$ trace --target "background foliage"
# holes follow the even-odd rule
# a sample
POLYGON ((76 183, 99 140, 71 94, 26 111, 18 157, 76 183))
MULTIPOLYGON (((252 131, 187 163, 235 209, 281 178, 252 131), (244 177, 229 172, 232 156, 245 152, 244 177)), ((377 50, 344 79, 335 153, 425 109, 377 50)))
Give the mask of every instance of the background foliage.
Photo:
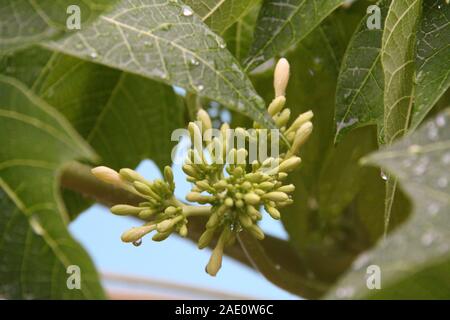
MULTIPOLYGON (((276 58, 286 55, 291 65, 291 78, 287 94, 289 108, 296 114, 311 109, 314 113, 314 132, 302 153, 303 166, 291 179, 297 188, 294 197, 295 203, 282 212, 282 222, 289 235, 289 242, 270 238, 259 243, 243 237, 242 246, 265 277, 286 290, 308 298, 450 298, 449 260, 450 162, 449 100, 450 72, 450 6, 443 0, 379 0, 381 30, 367 28, 368 8, 375 1, 311 0, 207 0, 182 2, 178 0, 50 1, 0 0, 0 142, 0 295, 9 298, 105 298, 95 268, 86 252, 69 234, 66 226, 95 199, 107 204, 96 186, 72 183, 67 186, 61 176, 70 173, 76 180, 83 170, 73 171, 73 161, 81 161, 89 165, 104 164, 114 168, 135 167, 142 159, 152 159, 160 167, 170 164, 170 133, 189 121, 187 105, 192 97, 205 106, 212 100, 232 111, 232 126, 242 126, 257 121, 269 128, 274 126, 264 109, 272 97, 272 67, 276 58), (83 269, 82 290, 66 290, 66 266, 77 264, 83 269), (69 32, 65 28, 68 4, 79 4, 82 14, 82 30, 69 32), (366 267, 371 264, 380 265, 382 272, 382 290, 368 290, 366 286, 366 267), (175 93, 174 86, 186 89, 186 99, 175 93)), ((237 245, 227 253, 245 263, 242 251, 237 245)))

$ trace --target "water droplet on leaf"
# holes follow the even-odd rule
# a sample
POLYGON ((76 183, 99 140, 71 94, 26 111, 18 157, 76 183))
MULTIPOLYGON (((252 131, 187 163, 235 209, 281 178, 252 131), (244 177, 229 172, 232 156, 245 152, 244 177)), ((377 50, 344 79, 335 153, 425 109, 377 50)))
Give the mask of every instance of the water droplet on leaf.
POLYGON ((142 239, 139 239, 135 241, 134 240, 133 245, 137 247, 141 245, 142 243, 142 239))

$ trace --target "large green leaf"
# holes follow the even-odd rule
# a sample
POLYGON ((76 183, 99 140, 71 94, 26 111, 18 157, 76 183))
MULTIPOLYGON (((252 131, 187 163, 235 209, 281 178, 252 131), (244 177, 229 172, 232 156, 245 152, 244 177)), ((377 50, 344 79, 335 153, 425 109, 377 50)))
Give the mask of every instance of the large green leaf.
POLYGON ((253 38, 253 33, 260 8, 260 4, 257 4, 248 10, 248 12, 232 25, 223 35, 224 39, 226 40, 228 49, 237 59, 237 60, 242 62, 244 58, 248 55, 253 38))
POLYGON ((38 48, 31 48, 0 60, 0 71, 23 81, 38 95, 61 112, 102 158, 102 163, 115 168, 134 167, 142 160, 148 158, 154 160, 161 168, 171 163, 171 150, 174 145, 171 141, 171 134, 175 129, 184 127, 183 106, 171 87, 142 77, 62 54, 38 48))
MULTIPOLYGON (((240 18, 257 0, 184 0, 184 3, 190 6, 201 18, 214 32, 220 33, 224 31, 240 18)), ((185 8, 185 10, 189 10, 189 8, 185 8)))
MULTIPOLYGON (((384 77, 380 59, 381 43, 381 32, 377 30, 367 30, 366 24, 368 16, 362 20, 359 30, 355 34, 349 46, 342 67, 336 94, 337 107, 336 112, 337 129, 336 140, 352 129, 372 124, 378 124, 380 132, 382 132, 384 108, 384 77)), ((424 0, 422 18, 417 34, 416 63, 416 80, 415 99, 411 121, 411 129, 416 128, 431 109, 447 90, 450 84, 449 69, 449 28, 450 6, 444 4, 439 0, 424 0)), ((384 0, 379 4, 382 13, 381 18, 383 23, 390 0, 384 0)))
POLYGON ((80 17, 82 28, 105 10, 111 7, 114 1, 108 0, 62 0, 58 1, 46 0, 2 0, 0 3, 0 30, 2 30, 0 38, 0 51, 4 52, 27 46, 41 41, 50 39, 62 34, 66 31, 66 21, 72 12, 67 13, 69 6, 76 5, 80 8, 80 17))
POLYGON ((416 62, 418 70, 416 76, 416 94, 411 123, 411 128, 416 128, 439 99, 450 87, 450 5, 438 0, 424 0, 423 19, 418 34, 417 53, 416 62))
POLYGON ((225 41, 214 33, 194 14, 186 14, 183 5, 175 1, 169 2, 165 0, 131 0, 122 2, 109 14, 100 16, 98 20, 89 27, 71 36, 58 41, 49 43, 48 47, 80 58, 181 87, 197 94, 217 101, 228 107, 235 109, 270 127, 274 126, 266 113, 263 101, 255 92, 251 83, 234 58, 225 48, 225 41))
POLYGON ((0 226, 2 237, 0 241, 0 296, 7 298, 43 298, 47 299, 90 298, 103 298, 103 293, 96 271, 89 257, 83 249, 70 235, 66 227, 68 216, 60 200, 58 189, 58 180, 60 171, 65 163, 80 158, 93 159, 93 153, 66 121, 49 106, 35 96, 15 80, 0 75, 0 136, 2 148, 0 150, 0 226), (67 268, 71 265, 77 265, 81 271, 81 290, 67 288, 67 268))
MULTIPOLYGON (((414 94, 415 52, 417 25, 420 19, 422 4, 422 0, 392 0, 386 19, 382 40, 381 59, 384 72, 385 85, 384 86, 384 111, 382 139, 385 143, 390 144, 396 139, 402 136, 407 132, 411 118, 414 94)), ((392 207, 395 197, 397 181, 394 177, 388 176, 386 186, 385 215, 385 234, 388 230, 392 207)))
MULTIPOLYGON (((383 113, 383 107, 384 77, 380 57, 381 44, 383 31, 378 29, 368 29, 367 24, 369 16, 373 15, 373 11, 363 18, 359 27, 353 36, 350 42, 341 66, 336 93, 336 142, 345 133, 353 129, 371 124, 375 124, 382 125, 383 113)), ((390 4, 390 0, 384 0, 379 3, 382 27, 390 4)))
POLYGON ((284 51, 305 37, 315 28, 335 9, 345 1, 342 0, 265 0, 262 6, 255 31, 254 41, 249 57, 246 62, 246 69, 251 69, 277 55, 284 51))
POLYGON ((450 265, 450 231, 448 227, 450 222, 450 128, 450 108, 423 125, 418 131, 387 148, 371 155, 367 159, 368 163, 378 165, 397 176, 401 186, 412 200, 414 207, 414 211, 410 219, 369 252, 364 254, 354 263, 353 268, 340 282, 338 286, 330 293, 329 298, 364 298, 403 299, 407 298, 422 299, 448 299, 450 295, 450 276, 448 272, 450 265), (379 265, 381 272, 381 290, 369 290, 366 286, 366 268, 370 265, 379 265))

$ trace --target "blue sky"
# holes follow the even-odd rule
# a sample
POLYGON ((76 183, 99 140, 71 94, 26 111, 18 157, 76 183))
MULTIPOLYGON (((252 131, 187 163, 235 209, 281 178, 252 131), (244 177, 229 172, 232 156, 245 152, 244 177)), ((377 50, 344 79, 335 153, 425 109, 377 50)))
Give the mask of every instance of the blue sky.
MULTIPOLYGON (((194 243, 176 236, 172 236, 162 242, 153 242, 150 237, 144 238, 141 246, 137 247, 130 244, 122 243, 120 239, 122 232, 136 225, 136 220, 111 214, 107 209, 99 205, 95 205, 81 215, 71 224, 70 228, 75 238, 79 240, 92 257, 98 269, 103 272, 110 272, 148 277, 236 294, 247 296, 251 298, 272 299, 295 299, 296 297, 276 287, 259 274, 225 256, 220 272, 215 278, 205 274, 204 268, 208 261, 210 254, 210 249, 199 250, 194 243)), ((266 233, 283 238, 287 236, 280 222, 272 219, 267 214, 262 221, 261 226, 266 233)), ((173 165, 177 187, 176 195, 182 198, 190 188, 179 166, 173 165)), ((160 178, 161 174, 153 162, 146 160, 141 163, 137 170, 148 179, 160 178)))

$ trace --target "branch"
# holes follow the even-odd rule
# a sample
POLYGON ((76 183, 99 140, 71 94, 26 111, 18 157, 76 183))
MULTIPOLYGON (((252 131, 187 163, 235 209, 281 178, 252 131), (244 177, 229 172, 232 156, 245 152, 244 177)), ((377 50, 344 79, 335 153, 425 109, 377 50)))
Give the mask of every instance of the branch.
MULTIPOLYGON (((290 292, 306 298, 318 298, 326 291, 327 287, 308 278, 308 273, 303 263, 288 242, 271 236, 266 236, 264 240, 258 241, 245 233, 241 233, 238 243, 226 248, 225 253, 234 259, 261 272, 269 281, 290 292)), ((64 168, 61 178, 61 186, 90 198, 108 207, 118 204, 138 205, 143 199, 128 191, 103 182, 94 177, 90 171, 91 167, 77 162, 72 162, 64 168)), ((189 220, 189 230, 188 237, 191 241, 196 242, 204 230, 206 219, 201 216, 192 216, 189 220)), ((214 247, 214 243, 210 243, 210 247, 214 247)))

